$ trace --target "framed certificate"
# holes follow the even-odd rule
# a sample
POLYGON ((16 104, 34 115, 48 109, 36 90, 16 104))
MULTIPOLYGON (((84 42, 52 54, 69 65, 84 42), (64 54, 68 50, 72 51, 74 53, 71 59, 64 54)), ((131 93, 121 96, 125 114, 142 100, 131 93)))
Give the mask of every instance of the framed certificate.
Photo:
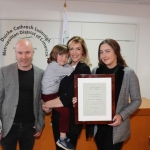
POLYGON ((75 105, 75 123, 78 124, 86 123, 87 124, 108 124, 113 122, 113 117, 115 114, 115 78, 114 74, 76 74, 74 77, 74 87, 75 95, 73 96, 77 97, 78 100, 76 104, 75 105))

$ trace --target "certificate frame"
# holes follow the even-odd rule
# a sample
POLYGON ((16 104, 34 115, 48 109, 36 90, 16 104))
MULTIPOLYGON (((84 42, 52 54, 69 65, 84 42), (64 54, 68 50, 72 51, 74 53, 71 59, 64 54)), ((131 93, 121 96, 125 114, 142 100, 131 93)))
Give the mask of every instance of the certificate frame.
POLYGON ((113 123, 113 118, 115 114, 115 75, 113 74, 75 74, 74 77, 74 97, 77 97, 77 103, 75 103, 75 123, 78 124, 108 124, 113 123), (93 94, 93 89, 94 89, 94 98, 93 98, 92 97, 91 93, 93 94), (95 91, 96 89, 100 91, 95 91), (92 99, 91 99, 89 98, 90 96, 92 99), (85 91, 90 90, 87 92, 85 91), (100 111, 103 110, 102 112, 100 111), (91 89, 92 86, 92 90, 91 89), (82 94, 83 92, 83 96, 82 94))

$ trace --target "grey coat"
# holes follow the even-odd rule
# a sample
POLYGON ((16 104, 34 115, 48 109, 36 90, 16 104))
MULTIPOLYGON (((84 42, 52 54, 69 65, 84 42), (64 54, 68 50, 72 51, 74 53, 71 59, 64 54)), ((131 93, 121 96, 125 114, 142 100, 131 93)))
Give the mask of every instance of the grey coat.
MULTIPOLYGON (((3 67, 0 70, 0 118, 2 121, 2 127, 3 125, 2 133, 2 137, 4 137, 7 135, 11 128, 13 123, 18 103, 19 95, 19 87, 18 74, 18 70, 17 63, 13 63, 13 64, 3 67)), ((44 123, 44 112, 42 111, 41 102, 41 81, 43 74, 43 70, 33 65, 34 75, 34 101, 33 99, 34 104, 34 108, 35 124, 36 131, 41 131, 43 127, 44 123)))
MULTIPOLYGON (((130 115, 134 113, 133 112, 137 110, 141 104, 141 97, 139 83, 138 79, 135 73, 131 68, 127 67, 125 67, 124 70, 124 75, 122 84, 120 92, 116 109, 116 114, 120 114, 121 115, 123 120, 120 126, 113 127, 113 144, 115 144, 126 140, 130 135, 130 115), (131 101, 129 104, 129 97, 131 101)), ((95 73, 97 68, 97 67, 93 69, 92 73, 95 73)))

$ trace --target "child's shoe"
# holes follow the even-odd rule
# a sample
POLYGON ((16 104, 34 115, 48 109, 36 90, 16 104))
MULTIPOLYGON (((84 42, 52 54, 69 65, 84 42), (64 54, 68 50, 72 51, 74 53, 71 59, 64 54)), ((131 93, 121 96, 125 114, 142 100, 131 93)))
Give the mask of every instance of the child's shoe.
POLYGON ((58 139, 58 141, 56 143, 58 146, 66 150, 74 150, 74 146, 69 142, 71 140, 68 138, 63 139, 65 140, 58 139))

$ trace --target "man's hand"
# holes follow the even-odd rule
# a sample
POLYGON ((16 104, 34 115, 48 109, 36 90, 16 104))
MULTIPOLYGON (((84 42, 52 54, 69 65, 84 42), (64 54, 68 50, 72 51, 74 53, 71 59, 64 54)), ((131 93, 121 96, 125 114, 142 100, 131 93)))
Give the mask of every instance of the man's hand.
MULTIPOLYGON (((36 131, 36 134, 35 132, 34 137, 39 137, 41 135, 41 131, 39 132, 40 131, 36 131)), ((35 125, 33 128, 35 129, 35 125)))
POLYGON ((41 134, 41 132, 36 132, 34 135, 34 137, 39 137, 41 134))

